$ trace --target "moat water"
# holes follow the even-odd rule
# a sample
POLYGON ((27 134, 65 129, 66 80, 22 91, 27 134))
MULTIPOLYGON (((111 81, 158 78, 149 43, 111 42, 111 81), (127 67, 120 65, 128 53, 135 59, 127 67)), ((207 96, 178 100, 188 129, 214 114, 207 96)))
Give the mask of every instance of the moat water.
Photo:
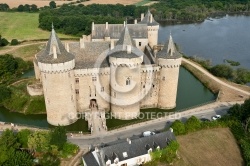
MULTIPOLYGON (((242 16, 229 16, 218 19, 211 19, 199 24, 165 25, 162 23, 160 27, 159 36, 159 43, 165 43, 169 36, 170 30, 174 39, 174 40, 179 46, 184 54, 191 56, 197 56, 212 60, 213 64, 222 64, 224 59, 228 59, 240 62, 242 67, 250 69, 250 35, 249 31, 250 23, 250 17, 242 16)), ((181 67, 180 72, 177 99, 177 106, 173 111, 178 111, 214 100, 217 97, 210 91, 198 80, 189 72, 185 69, 181 67)), ((47 128, 51 127, 47 122, 46 115, 26 115, 14 112, 10 112, 6 109, 0 106, 0 121, 29 125, 47 128)), ((86 130, 86 122, 83 120, 79 120, 68 128, 69 131, 73 131, 86 130)), ((34 77, 34 71, 30 70, 23 75, 23 78, 28 77, 34 77)))
MULTIPOLYGON (((217 97, 209 90, 198 80, 188 71, 185 68, 181 67, 180 70, 178 89, 177 100, 177 106, 174 110, 178 111, 187 108, 201 104, 214 100, 217 97)), ((8 110, 2 107, 0 107, 0 121, 9 122, 28 125, 41 127, 46 128, 51 127, 48 123, 46 117, 46 115, 26 115, 19 113, 15 112, 11 112, 8 110)), ((75 131, 82 130, 86 129, 86 123, 84 120, 80 120, 68 127, 69 132, 70 131, 75 131)), ((29 77, 33 75, 32 74, 28 74, 25 76, 29 77)), ((33 72, 28 72, 31 73, 33 72)))

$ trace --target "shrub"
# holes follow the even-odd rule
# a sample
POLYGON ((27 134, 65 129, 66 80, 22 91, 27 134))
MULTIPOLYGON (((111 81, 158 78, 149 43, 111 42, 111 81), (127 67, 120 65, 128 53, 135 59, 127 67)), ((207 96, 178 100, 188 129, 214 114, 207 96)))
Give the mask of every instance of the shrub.
POLYGON ((173 122, 171 126, 171 127, 173 130, 175 134, 175 135, 179 135, 184 134, 186 133, 185 126, 180 120, 177 120, 173 122))
POLYGON ((17 39, 12 39, 10 45, 18 45, 19 43, 17 39))
POLYGON ((80 148, 76 145, 71 143, 66 142, 63 146, 62 154, 62 158, 63 156, 64 158, 70 155, 72 155, 76 153, 77 153, 77 152, 79 149, 80 148))
POLYGON ((194 116, 193 116, 189 118, 185 124, 186 131, 188 132, 192 132, 197 130, 201 128, 201 123, 199 119, 198 119, 194 116))

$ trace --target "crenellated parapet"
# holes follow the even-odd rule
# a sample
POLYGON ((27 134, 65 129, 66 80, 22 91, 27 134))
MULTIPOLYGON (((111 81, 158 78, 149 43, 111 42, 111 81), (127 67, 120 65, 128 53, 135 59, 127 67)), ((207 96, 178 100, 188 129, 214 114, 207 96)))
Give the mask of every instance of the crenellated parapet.
POLYGON ((67 72, 73 69, 74 69, 75 65, 75 59, 72 60, 67 62, 61 63, 57 63, 53 64, 45 63, 38 62, 38 64, 40 71, 47 73, 53 74, 54 73, 58 73, 67 72))
POLYGON ((75 69, 74 71, 75 77, 88 76, 104 75, 110 75, 110 68, 108 67, 104 67, 106 68, 96 68, 80 69, 75 69))
POLYGON ((183 58, 179 57, 181 58, 173 59, 165 59, 159 58, 158 61, 158 65, 162 68, 179 68, 181 64, 181 59, 183 58))
POLYGON ((115 67, 136 67, 140 66, 143 61, 143 56, 139 56, 141 57, 133 58, 123 58, 109 57, 110 66, 111 65, 115 67))

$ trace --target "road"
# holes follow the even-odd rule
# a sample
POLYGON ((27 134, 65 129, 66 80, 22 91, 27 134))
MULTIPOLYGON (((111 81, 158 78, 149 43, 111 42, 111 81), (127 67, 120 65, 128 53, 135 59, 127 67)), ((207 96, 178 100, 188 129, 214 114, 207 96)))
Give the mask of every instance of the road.
MULTIPOLYGON (((141 136, 142 132, 150 130, 150 131, 154 131, 161 130, 170 125, 175 119, 169 119, 169 120, 159 120, 159 122, 148 124, 144 121, 144 125, 130 127, 129 125, 126 129, 119 131, 109 132, 105 135, 101 135, 97 137, 94 138, 90 137, 89 138, 84 136, 80 138, 68 138, 69 141, 73 143, 78 145, 81 148, 88 148, 91 144, 92 146, 99 145, 102 143, 106 143, 115 141, 121 139, 125 139, 131 137, 137 137, 141 136), (167 124, 167 121, 171 122, 167 124)), ((198 112, 194 112, 193 114, 186 115, 182 115, 180 119, 181 121, 185 122, 189 117, 193 115, 200 119, 203 118, 211 119, 211 117, 217 114, 223 115, 227 114, 228 109, 232 106, 225 106, 218 108, 214 109, 210 109, 198 112)))

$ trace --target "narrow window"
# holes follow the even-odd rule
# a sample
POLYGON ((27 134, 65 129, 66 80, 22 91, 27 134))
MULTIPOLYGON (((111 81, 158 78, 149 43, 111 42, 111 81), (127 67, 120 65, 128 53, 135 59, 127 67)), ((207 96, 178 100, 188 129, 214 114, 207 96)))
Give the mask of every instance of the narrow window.
POLYGON ((152 87, 154 88, 155 86, 153 83, 152 87))
POLYGON ((101 87, 101 92, 104 92, 104 87, 101 87))
POLYGON ((165 81, 165 77, 163 77, 162 80, 165 81))
POLYGON ((130 79, 129 76, 126 80, 126 85, 130 85, 130 79))
POLYGON ((75 91, 78 96, 79 93, 79 89, 76 89, 75 91))
POLYGON ((141 44, 143 43, 139 42, 139 46, 143 45, 141 44))
POLYGON ((114 95, 115 98, 116 96, 116 92, 115 91, 113 95, 114 95))
POLYGON ((95 80, 96 82, 96 77, 95 76, 93 77, 92 78, 93 83, 95 80))
POLYGON ((46 79, 46 74, 44 74, 44 78, 46 79))
POLYGON ((79 78, 76 78, 75 80, 76 84, 79 84, 79 78))

